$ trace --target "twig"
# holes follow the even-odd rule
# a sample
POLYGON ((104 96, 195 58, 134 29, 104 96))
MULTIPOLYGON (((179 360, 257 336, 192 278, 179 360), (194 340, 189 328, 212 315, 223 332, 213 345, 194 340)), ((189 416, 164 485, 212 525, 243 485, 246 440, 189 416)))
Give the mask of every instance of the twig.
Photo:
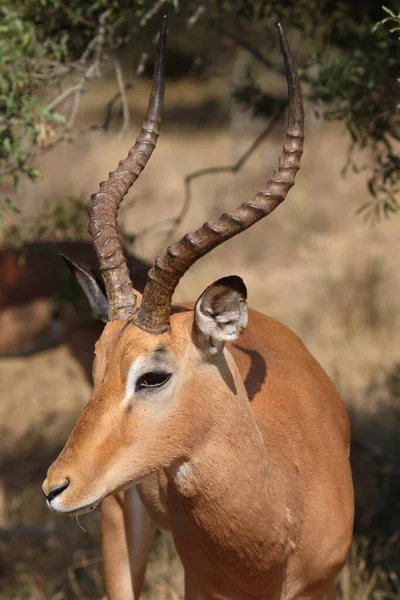
POLYGON ((246 40, 242 38, 236 34, 227 30, 222 26, 218 26, 218 32, 224 36, 232 40, 239 46, 246 50, 251 54, 262 64, 269 69, 273 71, 278 71, 279 73, 283 73, 283 71, 280 71, 274 63, 266 58, 257 48, 253 46, 246 40))
POLYGON ((78 562, 74 563, 72 567, 75 569, 84 568, 90 567, 103 562, 103 558, 101 555, 88 558, 88 557, 84 555, 78 562))
MULTIPOLYGON (((85 135, 91 132, 101 129, 102 125, 98 124, 94 124, 85 127, 80 130, 74 135, 65 129, 63 133, 48 144, 47 145, 35 150, 36 151, 30 155, 29 161, 38 156, 44 154, 55 147, 64 142, 73 143, 77 138, 85 135)), ((18 165, 15 169, 19 168, 18 165)))
POLYGON ((70 115, 68 122, 65 129, 68 131, 71 130, 75 122, 78 110, 83 92, 83 87, 82 85, 76 92, 74 97, 70 115))
POLYGON ((101 75, 100 66, 101 58, 104 45, 105 41, 106 27, 106 22, 108 18, 112 11, 108 9, 100 15, 99 20, 99 25, 97 37, 97 43, 95 46, 95 59, 94 63, 97 70, 97 75, 99 76, 101 75))
MULTIPOLYGON (((89 80, 101 77, 100 65, 105 39, 106 28, 105 24, 111 10, 109 9, 101 14, 99 18, 99 27, 96 35, 90 43, 88 47, 95 49, 93 60, 84 72, 78 82, 65 90, 56 98, 47 105, 47 110, 53 110, 73 94, 75 94, 71 114, 65 129, 70 129, 74 123, 81 98, 84 92, 86 84, 89 80)), ((82 63, 82 57, 80 62, 82 63)))
POLYGON ((71 9, 62 2, 59 3, 61 7, 68 15, 90 28, 94 28, 94 25, 81 16, 77 14, 71 9))
POLYGON ((147 23, 159 10, 167 1, 168 0, 158 0, 149 10, 142 18, 139 23, 140 28, 144 27, 147 23))
POLYGON ((131 40, 133 36, 137 34, 148 22, 160 9, 168 0, 158 0, 149 10, 141 19, 138 25, 133 26, 127 35, 121 37, 114 43, 112 47, 114 51, 124 45, 131 40))
POLYGON ((58 78, 65 75, 69 73, 74 63, 66 64, 62 65, 58 63, 54 63, 54 61, 48 61, 44 60, 41 68, 48 67, 46 66, 53 67, 49 71, 42 73, 43 72, 36 73, 32 73, 31 76, 33 80, 48 80, 54 78, 58 78))
POLYGON ((148 234, 148 233, 155 232, 157 229, 166 225, 173 225, 176 223, 177 217, 173 217, 169 218, 163 219, 144 228, 138 232, 134 234, 135 240, 148 234))
MULTIPOLYGON (((250 146, 233 165, 224 165, 204 168, 190 173, 184 177, 184 202, 177 216, 173 221, 173 225, 166 235, 166 240, 170 240, 175 237, 177 230, 184 219, 189 209, 192 198, 192 194, 191 185, 194 180, 207 175, 213 175, 221 173, 231 173, 236 174, 243 166, 258 147, 271 132, 281 117, 287 106, 287 101, 280 106, 280 107, 267 125, 257 137, 250 146)), ((158 251, 159 253, 163 251, 165 244, 164 240, 161 247, 158 251)))
POLYGON ((70 582, 72 587, 75 594, 78 598, 83 598, 81 587, 76 576, 76 571, 80 569, 87 569, 103 562, 102 556, 96 556, 88 559, 85 555, 78 561, 74 560, 73 564, 69 566, 67 571, 70 582))
POLYGON ((67 570, 69 580, 70 580, 71 587, 74 593, 77 598, 82 598, 82 591, 76 577, 75 571, 74 567, 70 566, 69 566, 67 570))
MULTIPOLYGON (((139 60, 138 65, 134 74, 129 82, 125 86, 125 92, 132 88, 136 83, 137 79, 140 77, 144 70, 148 59, 148 55, 147 50, 141 54, 139 60)), ((115 102, 121 97, 121 93, 119 90, 108 102, 105 108, 105 115, 102 127, 105 132, 109 129, 112 119, 112 113, 115 102)))
POLYGON ((49 110, 53 110, 60 104, 66 100, 71 94, 78 92, 82 84, 78 83, 65 90, 58 96, 52 101, 48 104, 46 108, 49 110))
POLYGON ((89 43, 82 54, 78 62, 79 65, 85 64, 87 60, 90 55, 91 52, 96 45, 98 40, 97 34, 89 43))
MULTIPOLYGON (((239 46, 246 50, 259 62, 264 66, 274 72, 281 75, 287 77, 284 69, 279 67, 271 61, 265 57, 262 53, 247 40, 234 33, 227 30, 222 26, 218 26, 218 31, 224 36, 232 40, 239 46)), ((303 71, 299 77, 300 80, 305 83, 310 82, 310 78, 303 71)))
POLYGON ((193 27, 204 13, 205 11, 205 5, 203 4, 197 7, 195 11, 187 20, 187 25, 188 29, 193 27))
POLYGON ((114 65, 119 91, 119 96, 121 99, 123 118, 123 123, 119 133, 119 137, 122 137, 129 127, 130 119, 130 115, 125 85, 121 68, 119 60, 115 56, 114 61, 114 65))

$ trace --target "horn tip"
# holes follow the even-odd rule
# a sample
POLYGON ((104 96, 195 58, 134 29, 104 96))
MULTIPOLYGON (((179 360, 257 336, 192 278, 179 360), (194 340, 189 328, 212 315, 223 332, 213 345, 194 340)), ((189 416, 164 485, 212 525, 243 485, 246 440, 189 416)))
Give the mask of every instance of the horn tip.
POLYGON ((282 52, 284 59, 287 75, 293 84, 297 82, 297 73, 294 62, 292 54, 285 34, 281 22, 277 22, 277 28, 282 52))
POLYGON ((162 18, 161 21, 160 36, 161 38, 165 38, 166 34, 167 24, 168 18, 166 13, 162 18))
POLYGON ((158 39, 157 50, 156 55, 158 60, 163 64, 162 69, 165 69, 165 57, 166 49, 167 27, 167 15, 164 15, 162 18, 161 26, 158 39))
POLYGON ((287 47, 288 45, 285 33, 282 25, 279 21, 276 25, 278 32, 278 33, 282 47, 287 47))

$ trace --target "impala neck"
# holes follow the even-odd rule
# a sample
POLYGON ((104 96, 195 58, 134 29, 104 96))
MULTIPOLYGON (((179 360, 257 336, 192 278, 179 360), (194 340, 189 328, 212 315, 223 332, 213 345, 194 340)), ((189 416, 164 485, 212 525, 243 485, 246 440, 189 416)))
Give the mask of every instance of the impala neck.
MULTIPOLYGON (((173 494, 178 497, 192 535, 206 546, 208 556, 225 571, 235 565, 235 573, 230 574, 234 581, 237 577, 242 582, 244 577, 251 586, 266 570, 266 560, 271 576, 275 565, 282 564, 284 557, 292 548, 291 516, 290 507, 292 500, 287 488, 275 474, 274 461, 272 457, 273 448, 278 442, 272 431, 261 431, 251 407, 241 378, 231 355, 225 351, 221 364, 215 365, 221 372, 225 371, 224 381, 233 380, 234 385, 225 385, 223 394, 216 393, 212 400, 212 415, 202 440, 197 444, 188 460, 170 469, 168 475, 173 494)), ((291 471, 290 465, 279 472, 281 476, 291 471)))

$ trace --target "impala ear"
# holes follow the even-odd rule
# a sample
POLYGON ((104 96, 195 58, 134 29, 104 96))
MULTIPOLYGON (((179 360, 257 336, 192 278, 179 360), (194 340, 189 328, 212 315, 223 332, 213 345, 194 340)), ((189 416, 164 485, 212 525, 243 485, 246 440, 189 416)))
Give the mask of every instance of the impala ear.
POLYGON ((209 354, 216 354, 223 349, 225 342, 237 339, 247 326, 248 314, 246 299, 247 291, 243 280, 237 276, 230 276, 217 280, 205 290, 196 303, 194 313, 194 325, 195 343, 209 354))
POLYGON ((69 269, 73 274, 80 285, 89 301, 91 307, 96 314, 100 317, 103 322, 108 322, 108 304, 106 295, 104 285, 100 278, 93 273, 90 268, 79 264, 73 261, 62 253, 61 256, 69 269))

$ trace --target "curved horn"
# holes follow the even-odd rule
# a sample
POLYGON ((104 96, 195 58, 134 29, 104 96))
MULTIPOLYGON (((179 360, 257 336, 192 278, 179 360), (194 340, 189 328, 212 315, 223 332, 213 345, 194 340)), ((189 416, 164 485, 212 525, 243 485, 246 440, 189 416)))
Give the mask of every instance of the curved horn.
POLYGON ((117 214, 120 203, 125 195, 144 169, 156 145, 162 118, 164 99, 165 75, 166 17, 164 17, 158 43, 153 79, 152 90, 146 115, 139 135, 134 145, 129 151, 127 158, 121 161, 117 169, 110 173, 107 181, 100 183, 99 192, 92 195, 92 205, 89 211, 90 220, 88 229, 93 239, 94 247, 99 261, 108 299, 108 320, 122 319, 132 316, 136 309, 136 296, 130 278, 117 228, 117 214))
POLYGON ((165 256, 156 258, 154 267, 150 270, 139 311, 133 318, 134 323, 146 331, 153 333, 168 331, 172 296, 181 277, 197 260, 226 240, 238 234, 272 212, 285 198, 289 190, 293 186, 296 173, 300 167, 300 160, 303 150, 304 128, 304 115, 301 89, 293 59, 281 25, 277 25, 286 69, 289 99, 288 123, 285 143, 280 157, 279 164, 273 176, 251 202, 246 202, 230 213, 225 213, 215 221, 205 223, 200 229, 187 234, 178 242, 168 248, 165 256))

